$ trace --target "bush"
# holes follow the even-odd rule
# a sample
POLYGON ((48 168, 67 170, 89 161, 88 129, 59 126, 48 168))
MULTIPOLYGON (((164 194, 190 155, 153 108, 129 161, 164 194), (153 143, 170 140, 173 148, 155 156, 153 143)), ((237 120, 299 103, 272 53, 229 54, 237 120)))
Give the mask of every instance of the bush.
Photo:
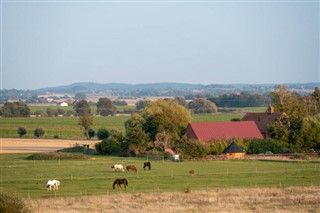
POLYGON ((58 152, 74 153, 83 153, 83 148, 84 150, 83 146, 82 146, 77 143, 72 147, 68 148, 61 149, 63 150, 58 150, 58 152))
MULTIPOLYGON (((94 137, 95 135, 95 130, 91 129, 90 130, 89 128, 88 133, 90 139, 94 137)), ((85 133, 85 135, 86 135, 86 134, 85 133)))
POLYGON ((107 139, 108 138, 110 133, 109 132, 108 130, 104 128, 100 128, 97 133, 97 136, 99 140, 107 139))
POLYGON ((270 151, 275 154, 284 153, 288 151, 288 148, 282 143, 278 141, 270 139, 255 139, 253 140, 248 142, 248 144, 247 149, 248 147, 247 153, 250 154, 256 154, 265 153, 268 151, 270 151))
POLYGON ((39 138, 40 137, 44 135, 45 134, 45 130, 44 129, 40 127, 41 128, 36 128, 34 131, 34 135, 39 138))
POLYGON ((199 141, 191 139, 192 140, 188 139, 184 141, 182 141, 177 143, 175 148, 177 153, 181 153, 184 157, 185 158, 197 158, 206 156, 208 154, 209 150, 206 146, 202 144, 199 141))
POLYGON ((1 192, 0 193, 0 212, 4 212, 13 213, 17 212, 22 213, 26 213, 31 212, 28 208, 22 201, 22 200, 12 194, 5 194, 1 192))
POLYGON ((99 154, 116 154, 120 152, 121 150, 121 149, 120 145, 118 141, 113 139, 104 139, 104 140, 99 143, 98 143, 95 145, 96 149, 99 154))
POLYGON ((211 141, 208 146, 209 152, 209 154, 217 155, 221 155, 225 148, 229 146, 229 143, 226 141, 211 141))
POLYGON ((17 133, 18 133, 20 138, 24 136, 24 135, 28 133, 27 132, 26 128, 22 127, 19 127, 17 131, 17 133))

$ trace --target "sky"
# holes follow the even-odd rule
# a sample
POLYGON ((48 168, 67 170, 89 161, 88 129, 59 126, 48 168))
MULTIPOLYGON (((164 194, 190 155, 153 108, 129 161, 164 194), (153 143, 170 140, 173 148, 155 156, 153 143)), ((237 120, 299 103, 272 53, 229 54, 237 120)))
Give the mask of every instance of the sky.
POLYGON ((1 89, 36 89, 82 82, 111 83, 126 83, 133 84, 167 82, 204 84, 233 84, 237 83, 250 84, 272 83, 276 84, 295 83, 320 82, 319 33, 319 1, 267 1, 219 1, 201 0, 197 1, 161 0, 132 1, 128 0, 109 1, 61 0, 1 0, 1 89))

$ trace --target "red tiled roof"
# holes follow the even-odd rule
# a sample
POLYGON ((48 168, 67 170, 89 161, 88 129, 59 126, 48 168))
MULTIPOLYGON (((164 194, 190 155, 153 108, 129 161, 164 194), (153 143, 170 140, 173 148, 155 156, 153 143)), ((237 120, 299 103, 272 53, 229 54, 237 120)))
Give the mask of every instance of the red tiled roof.
POLYGON ((217 139, 228 140, 234 138, 241 138, 245 139, 250 138, 258 138, 262 139, 263 137, 261 134, 254 121, 241 121, 237 122, 193 122, 188 124, 186 131, 186 135, 190 138, 194 138, 202 141, 219 140, 217 139))

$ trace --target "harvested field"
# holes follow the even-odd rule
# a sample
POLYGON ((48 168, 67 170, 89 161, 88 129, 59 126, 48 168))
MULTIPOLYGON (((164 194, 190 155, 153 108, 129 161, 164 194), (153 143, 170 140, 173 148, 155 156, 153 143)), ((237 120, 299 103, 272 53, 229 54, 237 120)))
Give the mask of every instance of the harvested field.
POLYGON ((55 151, 60 149, 72 147, 76 144, 81 145, 86 144, 92 142, 97 142, 97 140, 71 140, 49 139, 33 139, 13 138, 0 138, 0 154, 9 153, 27 153, 44 152, 48 152, 55 151))
POLYGON ((142 193, 133 193, 127 194, 124 192, 114 195, 88 196, 60 198, 53 198, 25 200, 26 204, 35 212, 65 212, 69 213, 92 212, 238 212, 297 212, 301 213, 306 212, 320 212, 320 187, 289 187, 287 188, 241 188, 206 190, 178 192, 142 193))

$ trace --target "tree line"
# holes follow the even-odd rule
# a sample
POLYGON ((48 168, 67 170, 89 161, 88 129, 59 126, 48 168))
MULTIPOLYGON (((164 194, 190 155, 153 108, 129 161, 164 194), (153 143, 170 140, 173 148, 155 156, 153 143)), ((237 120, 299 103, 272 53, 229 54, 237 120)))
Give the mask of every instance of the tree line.
MULTIPOLYGON (((147 101, 143 100, 137 103, 138 112, 132 113, 131 118, 125 122, 125 133, 114 130, 96 146, 100 154, 118 154, 134 156, 145 155, 159 155, 165 153, 165 149, 169 148, 188 157, 202 157, 208 154, 219 154, 227 145, 229 141, 212 141, 205 145, 196 140, 185 138, 184 133, 188 123, 191 121, 191 113, 195 113, 196 109, 202 112, 204 107, 209 105, 206 99, 198 98, 188 102, 182 97, 176 97, 172 99, 159 99, 155 101, 147 101)), ((288 117, 288 121, 277 121, 270 125, 268 131, 271 138, 260 140, 256 140, 244 141, 237 139, 239 144, 249 153, 258 153, 266 151, 271 151, 277 153, 301 151, 320 150, 320 90, 316 87, 312 93, 308 95, 300 95, 289 91, 287 87, 278 86, 268 95, 273 106, 276 112, 282 112, 286 113, 288 117)), ((74 104, 74 109, 79 119, 78 123, 88 140, 92 137, 93 116, 90 106, 86 100, 79 100, 74 104)), ((111 116, 115 114, 116 110, 111 101, 106 98, 100 98, 97 104, 97 113, 106 116, 111 116)), ((16 108, 22 107, 20 103, 16 108)))

